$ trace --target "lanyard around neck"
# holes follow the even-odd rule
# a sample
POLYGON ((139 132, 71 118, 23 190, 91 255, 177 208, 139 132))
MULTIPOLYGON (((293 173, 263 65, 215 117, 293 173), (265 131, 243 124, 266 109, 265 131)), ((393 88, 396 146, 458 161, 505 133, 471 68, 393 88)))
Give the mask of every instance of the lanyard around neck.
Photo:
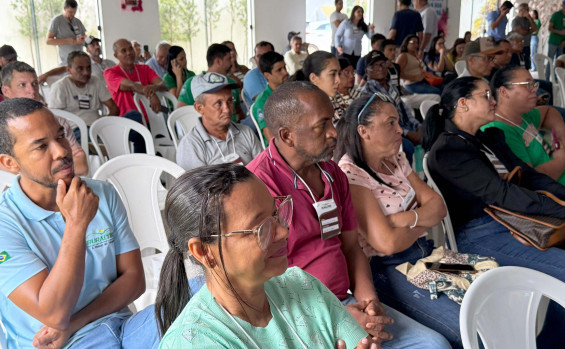
MULTIPOLYGON (((333 180, 331 178, 321 167, 317 162, 316 164, 320 170, 324 175, 327 179, 329 183, 332 196, 332 200, 334 199, 333 190, 331 184, 333 180)), ((313 193, 305 181, 293 170, 292 170, 294 174, 305 186, 308 190, 315 204, 317 202, 313 194, 313 193)))
MULTIPOLYGON (((142 84, 140 76, 136 66, 135 65, 134 63, 134 69, 136 73, 138 80, 139 83, 142 84)), ((123 68, 121 65, 119 65, 121 70, 123 71, 126 77, 126 78, 131 80, 128 74, 123 68)))
MULTIPOLYGON (((232 131, 228 129, 228 134, 226 140, 226 145, 229 152, 229 140, 231 139, 232 141, 233 153, 236 153, 235 145, 235 141, 231 132, 232 131)), ((211 138, 217 147, 221 155, 223 160, 225 160, 225 157, 219 146, 219 145, 212 135, 211 138)))

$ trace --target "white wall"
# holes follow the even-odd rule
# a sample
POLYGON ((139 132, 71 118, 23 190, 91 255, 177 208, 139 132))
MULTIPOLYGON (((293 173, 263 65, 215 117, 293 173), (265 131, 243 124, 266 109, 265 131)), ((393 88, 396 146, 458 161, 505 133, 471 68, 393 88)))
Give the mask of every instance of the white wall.
POLYGON ((281 52, 288 44, 287 35, 289 31, 296 31, 301 32, 301 36, 304 36, 306 25, 306 17, 305 13, 306 5, 306 0, 254 0, 254 23, 252 24, 255 32, 255 41, 253 45, 260 41, 269 41, 274 45, 277 52, 281 52))
POLYGON ((158 5, 158 0, 153 0, 143 1, 143 12, 124 11, 121 8, 121 1, 115 0, 100 0, 101 14, 102 19, 101 23, 103 35, 102 40, 106 57, 113 58, 112 44, 118 39, 123 38, 130 40, 138 40, 143 45, 148 44, 152 53, 155 46, 160 40, 160 27, 158 5))

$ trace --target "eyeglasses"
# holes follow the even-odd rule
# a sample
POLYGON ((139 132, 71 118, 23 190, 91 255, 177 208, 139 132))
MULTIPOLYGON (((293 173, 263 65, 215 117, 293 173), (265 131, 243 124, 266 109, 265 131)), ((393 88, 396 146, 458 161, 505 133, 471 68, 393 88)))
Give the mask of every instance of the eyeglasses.
MULTIPOLYGON (((262 250, 266 250, 269 245, 271 240, 275 233, 276 225, 278 223, 285 228, 288 228, 291 224, 293 212, 293 203, 292 198, 289 194, 288 196, 276 196, 275 199, 283 200, 277 209, 273 216, 268 217, 262 222, 251 230, 239 230, 224 234, 220 234, 224 237, 228 237, 234 234, 254 234, 258 245, 262 250)), ((219 237, 220 235, 209 235, 212 237, 219 237)))
POLYGON ((472 96, 483 96, 486 100, 490 102, 494 97, 492 94, 493 93, 489 90, 485 90, 482 92, 477 93, 469 95, 472 96), (483 94, 484 92, 484 96, 483 94))
POLYGON ((345 76, 353 76, 355 75, 355 71, 351 71, 341 70, 343 71, 339 72, 345 76))
POLYGON ((507 85, 524 85, 528 91, 531 91, 539 88, 539 82, 535 81, 527 81, 523 82, 515 82, 505 84, 507 85))
POLYGON ((380 92, 375 92, 369 99, 359 113, 357 119, 359 125, 361 117, 361 116, 374 99, 376 97, 378 97, 381 101, 386 102, 392 103, 394 104, 393 100, 388 96, 380 92))
POLYGON ((407 43, 412 44, 417 44, 418 42, 419 41, 411 40, 407 43))
POLYGON ((377 68, 384 69, 385 69, 387 65, 387 62, 385 61, 380 62, 382 63, 374 63, 370 65, 370 68, 375 69, 379 69, 377 68))

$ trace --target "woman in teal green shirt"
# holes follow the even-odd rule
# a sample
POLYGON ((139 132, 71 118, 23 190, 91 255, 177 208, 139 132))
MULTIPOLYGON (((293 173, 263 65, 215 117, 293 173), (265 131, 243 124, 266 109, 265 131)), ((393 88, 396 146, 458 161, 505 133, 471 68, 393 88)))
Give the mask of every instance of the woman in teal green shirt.
POLYGON ((170 231, 168 239, 170 247, 162 267, 155 309, 158 325, 163 336, 159 348, 269 348, 283 346, 287 348, 335 348, 338 339, 345 341, 346 348, 370 348, 367 333, 349 313, 333 293, 318 280, 297 267, 288 268, 287 249, 288 227, 292 219, 293 207, 291 196, 273 197, 263 183, 245 167, 235 164, 222 164, 202 167, 188 172, 177 179, 168 192, 165 208, 165 217, 170 231), (204 267, 206 283, 196 294, 190 295, 184 264, 185 255, 204 267))
POLYGON ((186 54, 183 48, 179 46, 171 46, 167 58, 167 73, 163 76, 163 80, 165 83, 171 94, 178 98, 184 83, 187 79, 195 75, 195 73, 187 69, 187 63, 186 54))

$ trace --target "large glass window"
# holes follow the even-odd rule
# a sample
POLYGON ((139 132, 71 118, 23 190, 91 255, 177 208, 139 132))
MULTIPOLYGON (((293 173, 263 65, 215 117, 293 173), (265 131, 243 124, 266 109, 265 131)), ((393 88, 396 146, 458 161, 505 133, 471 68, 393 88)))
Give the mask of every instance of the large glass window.
POLYGON ((206 51, 209 45, 222 42, 228 40, 233 42, 238 52, 238 60, 240 64, 245 64, 249 61, 248 32, 248 0, 159 0, 159 6, 161 33, 162 40, 166 40, 172 44, 183 47, 187 53, 188 65, 189 69, 198 72, 207 70, 206 57, 206 51))
MULTIPOLYGON (((24 61, 35 67, 38 74, 57 67, 57 60, 56 47, 45 44, 49 23, 54 16, 63 13, 63 0, 4 0, 7 4, 0 13, 0 22, 3 28, 0 32, 0 43, 12 45, 17 51, 19 60, 24 61)), ((80 0, 76 15, 83 23, 87 31, 87 35, 93 35, 99 37, 98 24, 98 0, 80 0)))

